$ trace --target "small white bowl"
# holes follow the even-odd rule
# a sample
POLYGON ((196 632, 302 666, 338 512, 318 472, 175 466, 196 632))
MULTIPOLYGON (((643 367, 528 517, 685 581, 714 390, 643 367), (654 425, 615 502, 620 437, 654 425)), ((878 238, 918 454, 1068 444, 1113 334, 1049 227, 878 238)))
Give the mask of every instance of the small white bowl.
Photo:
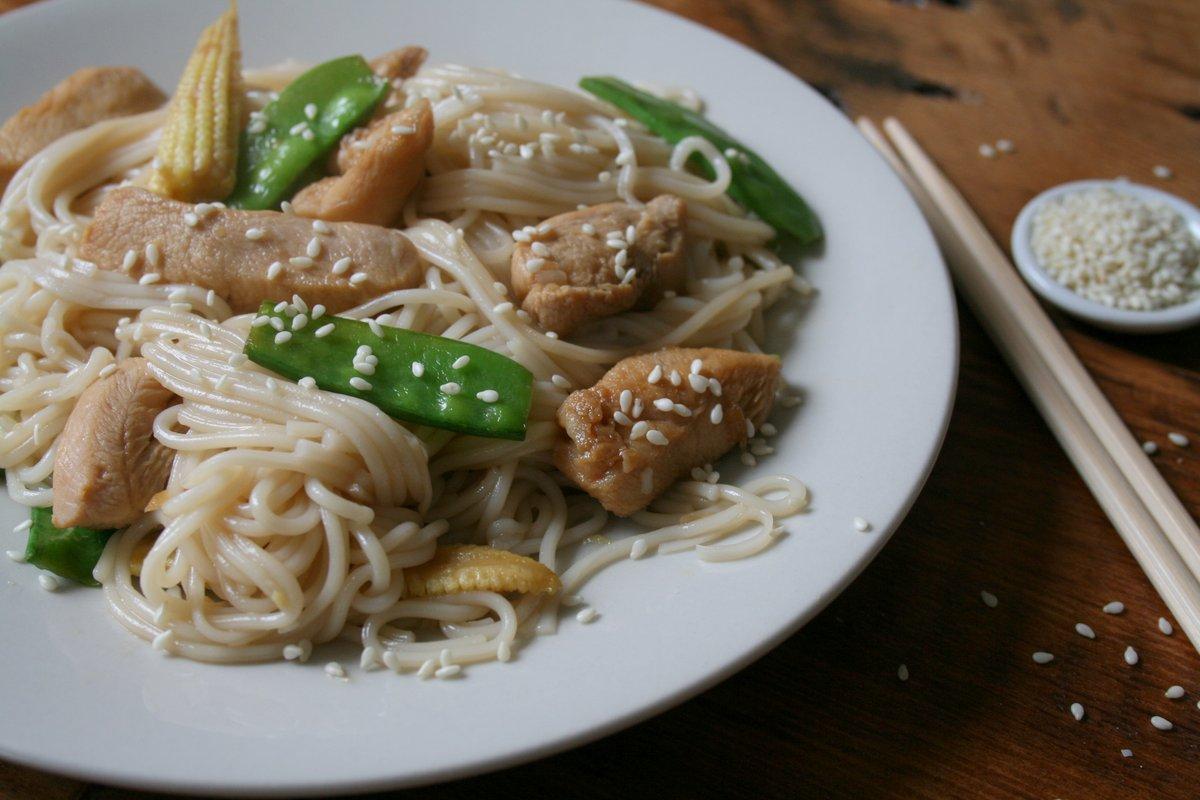
POLYGON ((1179 330, 1200 323, 1200 298, 1159 310, 1139 311, 1114 308, 1081 296, 1054 280, 1043 268, 1033 251, 1032 242, 1033 220, 1041 204, 1068 193, 1103 187, 1148 201, 1159 201, 1167 204, 1184 217, 1193 236, 1200 238, 1200 209, 1175 195, 1142 185, 1116 180, 1083 180, 1063 184, 1042 192, 1027 203, 1016 219, 1012 232, 1011 247, 1015 263, 1024 278, 1042 298, 1066 312, 1106 329, 1136 333, 1155 333, 1179 330))

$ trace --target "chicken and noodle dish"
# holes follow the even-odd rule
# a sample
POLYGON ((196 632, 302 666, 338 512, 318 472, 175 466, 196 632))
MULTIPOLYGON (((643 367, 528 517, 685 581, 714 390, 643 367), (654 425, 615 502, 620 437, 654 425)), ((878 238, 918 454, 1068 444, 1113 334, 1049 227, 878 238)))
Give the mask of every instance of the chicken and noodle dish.
POLYGON ((29 509, 9 555, 39 569, 42 586, 89 585, 125 629, 163 653, 208 662, 306 660, 319 645, 341 638, 361 645, 363 668, 446 678, 472 663, 508 659, 538 637, 598 616, 585 601, 587 580, 607 565, 686 550, 707 561, 742 559, 770 548, 809 497, 800 480, 756 466, 740 484, 721 481, 719 459, 739 471, 771 455, 772 409, 800 400, 762 344, 766 309, 808 286, 782 258, 820 240, 820 223, 804 201, 764 160, 705 118, 691 94, 641 88, 614 77, 584 77, 570 90, 489 69, 431 63, 422 47, 244 70, 235 5, 202 32, 171 94, 131 66, 92 66, 67 76, 0 126, 0 462, 9 497, 29 509))

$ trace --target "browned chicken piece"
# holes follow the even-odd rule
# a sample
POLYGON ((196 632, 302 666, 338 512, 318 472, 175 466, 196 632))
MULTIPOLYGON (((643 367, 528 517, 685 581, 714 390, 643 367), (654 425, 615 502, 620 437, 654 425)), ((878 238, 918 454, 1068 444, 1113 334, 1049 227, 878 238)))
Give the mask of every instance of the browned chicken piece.
POLYGON ((121 360, 114 373, 93 383, 81 394, 57 442, 53 476, 53 522, 57 527, 83 526, 102 529, 123 527, 139 519, 151 498, 165 486, 174 453, 153 437, 153 423, 158 414, 171 404, 175 396, 155 380, 142 357, 121 360))
POLYGON ((291 201, 297 215, 331 221, 347 221, 386 226, 392 224, 399 216, 409 196, 424 173, 424 156, 433 139, 433 114, 428 100, 422 100, 413 106, 384 118, 370 128, 370 133, 356 150, 357 156, 348 161, 345 174, 321 179, 301 190, 291 201))
POLYGON ((371 60, 369 64, 376 74, 389 80, 394 85, 387 100, 379 105, 371 121, 367 124, 357 128, 343 136, 336 151, 332 154, 327 165, 329 173, 344 174, 362 150, 357 143, 368 137, 392 111, 402 105, 403 93, 395 81, 402 81, 415 75, 429 54, 423 47, 409 46, 386 53, 371 60))
POLYGON ((256 310, 263 300, 285 298, 297 293, 335 313, 392 290, 415 287, 420 281, 421 271, 415 247, 398 231, 358 223, 327 223, 329 234, 320 234, 309 219, 273 211, 240 211, 211 207, 203 214, 202 207, 166 199, 142 189, 127 186, 107 193, 80 244, 78 256, 105 269, 120 270, 129 251, 138 256, 128 274, 137 280, 153 273, 164 283, 190 283, 213 290, 239 314, 256 310), (148 251, 157 251, 154 265, 148 251))
POLYGON ((569 438, 556 447, 555 463, 559 470, 613 513, 623 517, 641 509, 692 469, 717 460, 725 452, 749 438, 747 421, 758 427, 769 414, 778 385, 780 362, 775 356, 712 348, 669 348, 657 352, 638 355, 621 360, 590 388, 573 392, 557 411, 558 421, 569 438))
POLYGON ((685 232, 686 206, 683 200, 673 195, 659 195, 639 210, 624 203, 608 203, 552 217, 543 223, 550 229, 533 242, 516 244, 511 261, 512 287, 523 308, 541 328, 565 336, 586 322, 630 310, 650 310, 661 300, 665 290, 682 291, 686 278, 685 232), (629 226, 634 227, 634 241, 626 241, 629 226))
POLYGON ((75 72, 43 95, 34 103, 21 109, 0 128, 0 192, 24 162, 62 136, 104 120, 148 111, 160 106, 167 100, 166 95, 139 70, 131 67, 88 67, 75 72))

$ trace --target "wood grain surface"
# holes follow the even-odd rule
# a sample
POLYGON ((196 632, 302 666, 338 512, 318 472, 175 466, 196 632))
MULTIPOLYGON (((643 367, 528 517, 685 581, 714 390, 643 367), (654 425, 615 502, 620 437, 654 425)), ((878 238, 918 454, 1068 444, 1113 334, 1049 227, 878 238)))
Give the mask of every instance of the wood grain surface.
MULTIPOLYGON (((495 796, 631 798, 717 796, 875 798, 1194 798, 1200 795, 1200 659, 1181 633, 1165 637, 1155 625, 1165 609, 975 321, 961 308, 963 356, 958 399, 943 453, 920 499, 888 547, 854 584, 810 625, 750 668, 685 705, 601 742, 526 766, 411 793, 424 799, 495 796), (1148 721, 1153 713, 1173 720, 1174 731, 1157 732, 1148 721), (1122 616, 1104 615, 1100 606, 1117 598, 1128 607, 1122 616), (1050 650, 1057 659, 1041 667, 1030 660, 1034 650, 1050 650), (1141 663, 1130 668, 1121 656, 1128 644, 1140 651, 1141 663), (1078 621, 1095 627, 1095 641, 1073 632, 1078 621), (1163 697, 1173 683, 1188 691, 1181 701, 1163 697), (1067 709, 1082 702, 1087 716, 1077 723, 1067 709), (981 589, 996 593, 996 609, 981 603, 981 589), (906 683, 896 677, 901 663, 911 671, 906 683)), ((723 32, 778 61, 852 115, 899 116, 971 201, 999 240, 1005 243, 1016 212, 1034 193, 1063 180, 1124 175, 1200 202, 1200 3, 1193 0, 796 0, 657 0, 657 4, 723 32), (986 160, 977 147, 1004 137, 1016 143, 1016 153, 986 160), (1158 163, 1176 172, 1169 182, 1152 177, 1158 163)), ((1155 461, 1193 514, 1200 513, 1200 331, 1142 338, 1107 335, 1062 321, 1072 343, 1135 434, 1161 445, 1155 461), (1168 444, 1167 431, 1185 431, 1196 443, 1187 449, 1168 444)), ((133 795, 0 764, 0 798, 119 798, 133 795)))

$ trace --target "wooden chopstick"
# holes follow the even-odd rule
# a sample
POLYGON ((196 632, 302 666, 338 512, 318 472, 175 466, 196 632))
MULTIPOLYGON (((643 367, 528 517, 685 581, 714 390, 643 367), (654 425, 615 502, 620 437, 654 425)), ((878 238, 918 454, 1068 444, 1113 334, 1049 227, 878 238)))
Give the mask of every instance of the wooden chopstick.
POLYGON ((908 186, 931 225, 963 295, 991 335, 1100 504, 1195 647, 1200 651, 1200 583, 1184 554, 1177 549, 1176 539, 1194 547, 1200 540, 1199 530, 1133 439, 1083 367, 966 202, 897 121, 888 119, 884 126, 904 155, 897 154, 869 120, 859 119, 859 128, 908 186), (1161 491, 1152 491, 1157 483, 1181 513, 1154 514, 1161 491), (1120 436, 1099 421, 1115 418, 1120 436), (1119 445, 1123 435, 1135 452, 1119 445), (1139 473, 1143 470, 1154 472, 1153 479, 1139 473), (1174 525, 1174 537, 1166 526, 1174 525))

